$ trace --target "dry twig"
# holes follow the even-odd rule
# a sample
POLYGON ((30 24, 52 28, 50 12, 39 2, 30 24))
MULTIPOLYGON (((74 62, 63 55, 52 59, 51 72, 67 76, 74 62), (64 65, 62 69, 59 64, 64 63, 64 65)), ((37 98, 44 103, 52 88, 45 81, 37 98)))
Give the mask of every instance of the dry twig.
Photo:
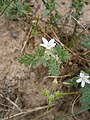
POLYGON ((74 111, 74 106, 76 102, 80 96, 79 94, 75 99, 72 104, 72 113, 73 117, 77 120, 80 120, 75 116, 74 111))
POLYGON ((32 26, 29 30, 26 40, 24 43, 24 44, 22 48, 21 53, 23 52, 28 42, 30 34, 31 34, 32 26))
POLYGON ((83 24, 79 23, 81 22, 79 21, 74 17, 71 15, 70 15, 82 28, 90 35, 89 31, 85 28, 83 24))
POLYGON ((23 111, 17 106, 19 105, 17 105, 7 97, 6 97, 2 94, 0 92, 0 95, 1 97, 6 99, 7 100, 13 105, 21 112, 23 111))
POLYGON ((61 42, 56 34, 51 26, 50 27, 55 37, 55 40, 64 48, 74 55, 75 55, 77 54, 72 51, 61 42))
POLYGON ((39 119, 46 115, 53 111, 54 109, 55 111, 55 107, 57 106, 54 107, 51 109, 42 114, 34 119, 32 120, 41 120, 39 119))
POLYGON ((47 76, 43 79, 52 78, 66 78, 72 76, 69 74, 62 76, 47 76))
MULTIPOLYGON (((10 118, 7 117, 3 119, 0 120, 6 120, 14 118, 19 116, 24 115, 24 116, 30 113, 41 110, 45 109, 49 106, 44 106, 42 107, 38 107, 31 110, 31 109, 26 110, 25 112, 21 112, 11 116, 8 117, 10 118)), ((55 106, 56 105, 52 105, 51 107, 55 106)))

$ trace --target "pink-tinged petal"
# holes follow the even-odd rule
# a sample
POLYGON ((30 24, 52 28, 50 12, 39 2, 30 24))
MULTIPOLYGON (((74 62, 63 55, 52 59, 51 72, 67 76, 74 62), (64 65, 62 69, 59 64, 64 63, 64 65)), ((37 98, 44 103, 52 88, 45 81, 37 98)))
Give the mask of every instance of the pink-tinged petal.
POLYGON ((42 37, 42 40, 44 44, 48 45, 49 42, 48 42, 46 38, 42 37))
POLYGON ((40 44, 40 46, 42 46, 46 48, 47 48, 47 45, 45 44, 40 44))
POLYGON ((50 45, 51 48, 55 47, 56 43, 52 43, 54 44, 50 45))
POLYGON ((84 87, 85 85, 85 81, 82 81, 81 83, 81 87, 84 87))
POLYGON ((79 79, 75 81, 78 83, 82 82, 82 78, 79 78, 79 79))
POLYGON ((52 38, 49 42, 49 46, 50 45, 54 44, 55 40, 53 39, 52 38))
POLYGON ((85 82, 89 84, 90 84, 90 80, 86 79, 85 78, 85 82))
POLYGON ((84 73, 80 73, 80 77, 83 78, 85 76, 84 73))

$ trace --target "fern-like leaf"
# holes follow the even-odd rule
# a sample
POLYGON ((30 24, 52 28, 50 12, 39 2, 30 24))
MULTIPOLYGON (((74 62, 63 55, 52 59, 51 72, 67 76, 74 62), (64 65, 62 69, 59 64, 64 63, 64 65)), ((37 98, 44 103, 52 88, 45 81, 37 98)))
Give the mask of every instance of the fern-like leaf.
POLYGON ((70 55, 69 56, 68 50, 67 52, 64 48, 63 50, 62 48, 59 44, 58 46, 57 44, 56 49, 59 59, 59 61, 66 62, 64 61, 68 60, 70 55))
POLYGON ((24 64, 26 66, 35 67, 37 64, 38 66, 38 64, 41 60, 42 55, 43 57, 44 51, 42 48, 37 48, 39 49, 35 50, 35 53, 31 54, 27 54, 23 56, 20 58, 19 59, 19 63, 24 64))
POLYGON ((90 85, 87 85, 83 88, 81 88, 82 98, 80 101, 83 108, 85 109, 89 107, 90 107, 90 85))
POLYGON ((38 62, 38 61, 37 57, 36 59, 34 55, 30 54, 27 54, 23 56, 19 59, 19 63, 24 64, 26 66, 35 67, 38 62))
POLYGON ((53 76, 57 76, 60 75, 60 72, 58 64, 56 63, 56 59, 50 59, 49 64, 48 62, 49 74, 53 76))

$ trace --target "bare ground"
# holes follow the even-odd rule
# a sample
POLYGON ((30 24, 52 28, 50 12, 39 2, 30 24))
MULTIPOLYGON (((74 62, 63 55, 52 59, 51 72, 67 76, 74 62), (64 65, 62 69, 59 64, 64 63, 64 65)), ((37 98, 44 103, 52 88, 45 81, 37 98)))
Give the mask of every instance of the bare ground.
MULTIPOLYGON (((19 64, 18 62, 18 58, 22 55, 21 51, 25 40, 25 33, 22 29, 21 24, 21 22, 8 20, 5 16, 1 16, 3 17, 0 17, 0 94, 0 118, 6 118, 9 116, 11 116, 18 113, 18 111, 16 107, 12 105, 9 101, 2 97, 2 94, 6 96, 19 106, 19 107, 21 110, 30 109, 34 109, 34 108, 46 105, 46 99, 41 93, 40 89, 43 88, 49 88, 51 85, 51 80, 47 81, 43 80, 44 76, 48 75, 47 74, 47 70, 41 66, 35 69, 27 68, 24 66, 19 64)), ((34 120, 34 118, 37 120, 53 120, 55 116, 62 116, 68 113, 71 113, 71 109, 72 101, 74 100, 75 96, 72 97, 74 97, 73 100, 71 95, 70 97, 66 97, 66 99, 62 100, 60 100, 58 106, 53 109, 51 109, 51 111, 46 113, 45 115, 43 114, 45 111, 38 112, 27 115, 25 117, 19 118, 18 118, 15 117, 10 120, 34 120), (40 118, 39 115, 42 115, 40 118), (68 104, 67 102, 68 100, 68 104)), ((84 113, 86 114, 81 114, 78 116, 76 117, 80 120, 90 120, 90 114, 88 111, 84 113)), ((86 21, 90 22, 90 12, 89 10, 87 19, 82 20, 82 23, 87 23, 86 21)), ((34 49, 33 48, 31 43, 26 49, 26 51, 30 52, 34 49)), ((69 116, 70 117, 64 118, 62 119, 64 120, 74 120, 74 118, 69 116)), ((80 108, 77 106, 74 108, 76 112, 80 108)), ((38 40, 35 41, 37 45, 40 41, 38 37, 38 40)))

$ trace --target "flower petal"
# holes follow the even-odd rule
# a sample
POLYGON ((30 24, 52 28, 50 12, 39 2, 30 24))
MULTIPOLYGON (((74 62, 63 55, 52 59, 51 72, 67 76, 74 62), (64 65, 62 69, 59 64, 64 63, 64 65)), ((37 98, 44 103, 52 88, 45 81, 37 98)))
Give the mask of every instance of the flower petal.
POLYGON ((80 75, 81 79, 82 78, 85 76, 84 73, 81 72, 80 75))
POLYGON ((84 77, 88 79, 89 77, 90 79, 90 76, 88 75, 87 75, 84 77))
POLYGON ((51 48, 55 47, 56 43, 55 43, 50 46, 51 48))
POLYGON ((84 87, 85 85, 85 81, 82 81, 81 83, 81 87, 84 87))
POLYGON ((79 79, 75 81, 78 83, 82 82, 82 78, 79 78, 79 79))
POLYGON ((40 46, 42 46, 46 48, 47 48, 47 45, 45 44, 40 44, 40 46))
POLYGON ((49 46, 50 45, 54 44, 55 40, 53 39, 52 38, 49 42, 49 46))
POLYGON ((49 42, 48 42, 46 38, 42 37, 42 40, 44 44, 48 45, 49 42))
POLYGON ((56 43, 54 43, 55 41, 56 40, 52 39, 49 41, 49 45, 51 49, 52 48, 55 47, 56 43))
POLYGON ((90 80, 86 79, 85 78, 85 82, 89 84, 90 84, 90 80))

